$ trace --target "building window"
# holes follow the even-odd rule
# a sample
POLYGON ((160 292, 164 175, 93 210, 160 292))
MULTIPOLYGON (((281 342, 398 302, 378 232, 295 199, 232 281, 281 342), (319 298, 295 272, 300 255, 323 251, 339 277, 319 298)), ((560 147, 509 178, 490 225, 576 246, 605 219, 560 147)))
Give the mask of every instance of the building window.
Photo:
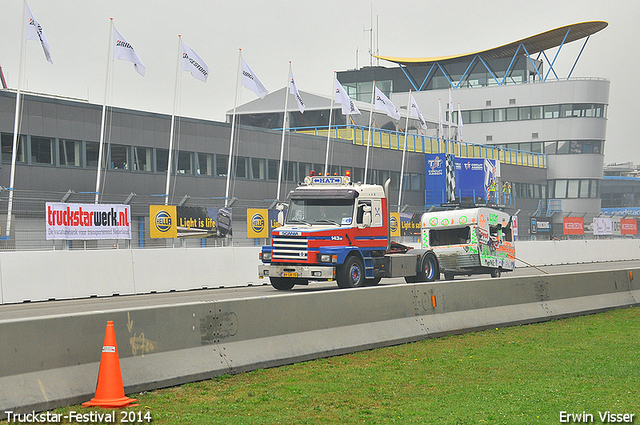
POLYGON ((176 174, 193 174, 192 152, 185 152, 181 151, 177 153, 176 170, 176 174))
POLYGON ((544 113, 544 117, 545 119, 558 118, 560 113, 560 105, 547 105, 543 107, 544 113))
POLYGON ((217 176, 222 177, 226 177, 228 172, 228 155, 216 154, 215 157, 216 169, 215 173, 216 171, 217 176))
POLYGON ((566 198, 567 190, 567 180, 556 180, 555 182, 554 197, 557 198, 561 199, 566 198))
POLYGON ((589 198, 590 192, 589 193, 590 180, 586 179, 582 180, 580 180, 580 189, 579 198, 589 198))
POLYGON ((81 141, 67 140, 59 140, 59 162, 60 166, 75 167, 81 167, 81 157, 82 145, 81 141))
POLYGON ((488 123, 489 122, 493 122, 494 120, 494 110, 492 109, 482 110, 482 122, 488 123))
MULTIPOLYGON (((266 159, 260 158, 251 158, 252 174, 252 179, 265 180, 267 179, 266 159)), ((311 165, 307 164, 300 163, 298 167, 303 167, 303 165, 309 166, 309 172, 311 165)), ((302 174, 305 175, 310 175, 308 174, 302 174)))
POLYGON ((568 154, 570 149, 570 146, 571 142, 569 141, 558 141, 558 144, 556 153, 559 154, 568 154))
POLYGON ((112 144, 109 149, 109 168, 112 169, 129 170, 129 152, 130 148, 129 146, 119 145, 112 144))
POLYGON ((168 149, 156 149, 156 172, 161 173, 166 173, 168 168, 168 149))
POLYGON ((543 107, 541 106, 532 106, 531 109, 531 119, 541 119, 544 117, 543 112, 543 107))
POLYGON ((49 138, 35 137, 31 137, 31 163, 36 164, 54 164, 53 147, 53 139, 49 138))
MULTIPOLYGON (((1 141, 2 161, 7 162, 12 162, 13 142, 13 135, 6 133, 2 133, 0 137, 1 137, 1 141)), ((16 161, 24 163, 25 161, 25 148, 26 135, 19 135, 17 142, 18 147, 17 152, 16 161)))
POLYGON ((279 162, 278 160, 268 159, 268 180, 277 181, 278 179, 279 166, 279 162))
POLYGON ((507 121, 517 121, 518 119, 518 108, 507 108, 506 111, 506 115, 507 121))
POLYGON ((213 174, 214 155, 202 153, 197 153, 197 160, 198 166, 196 172, 197 175, 201 175, 212 176, 213 174))
POLYGON ((567 189, 567 198, 578 198, 579 194, 579 180, 568 180, 567 189))
POLYGON ((531 118, 531 107, 527 107, 521 107, 517 110, 519 110, 519 119, 522 120, 530 120, 531 118))
POLYGON ((87 141, 85 144, 85 150, 86 168, 97 168, 98 161, 99 155, 99 142, 91 142, 87 141))
POLYGON ((504 108, 500 108, 502 109, 495 109, 494 112, 494 121, 497 122, 501 122, 506 121, 506 109, 504 108))
POLYGON ((235 174, 236 178, 241 178, 245 179, 249 177, 249 170, 248 165, 249 159, 250 158, 237 156, 236 158, 235 156, 235 174))
POLYGON ((152 172, 152 149, 148 148, 138 147, 133 148, 134 155, 133 170, 136 171, 143 171, 152 172))

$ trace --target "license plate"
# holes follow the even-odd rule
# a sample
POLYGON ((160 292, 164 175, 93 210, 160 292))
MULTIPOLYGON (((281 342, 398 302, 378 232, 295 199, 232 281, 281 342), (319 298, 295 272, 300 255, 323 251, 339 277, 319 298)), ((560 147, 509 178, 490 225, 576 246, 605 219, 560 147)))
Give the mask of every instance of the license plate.
POLYGON ((298 273, 294 272, 283 272, 282 275, 282 277, 298 277, 298 273))

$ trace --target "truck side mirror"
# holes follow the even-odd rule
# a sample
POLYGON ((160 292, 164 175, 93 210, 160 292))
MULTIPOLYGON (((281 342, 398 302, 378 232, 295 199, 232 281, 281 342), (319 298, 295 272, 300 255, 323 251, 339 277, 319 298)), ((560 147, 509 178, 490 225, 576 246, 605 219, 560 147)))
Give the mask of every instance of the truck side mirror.
POLYGON ((371 213, 372 208, 368 205, 364 205, 363 208, 364 213, 363 216, 363 227, 370 227, 372 222, 371 213))

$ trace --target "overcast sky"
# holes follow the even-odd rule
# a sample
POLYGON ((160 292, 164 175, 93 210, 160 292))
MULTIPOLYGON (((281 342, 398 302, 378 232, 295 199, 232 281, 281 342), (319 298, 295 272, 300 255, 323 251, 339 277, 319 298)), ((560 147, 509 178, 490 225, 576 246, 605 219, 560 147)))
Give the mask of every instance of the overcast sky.
MULTIPOLYGON (((369 64, 369 32, 373 10, 373 28, 378 28, 376 47, 381 55, 405 57, 429 57, 473 52, 494 47, 565 25, 590 20, 605 20, 610 25, 590 38, 572 77, 601 77, 611 80, 610 102, 605 162, 632 161, 640 165, 640 141, 635 126, 640 120, 640 82, 638 77, 640 41, 635 29, 640 19, 640 2, 636 0, 568 0, 517 2, 503 0, 481 1, 401 0, 396 1, 284 0, 273 2, 240 0, 223 2, 204 0, 167 1, 93 0, 31 0, 27 2, 50 42, 53 66, 46 61, 39 42, 28 40, 24 90, 84 99, 97 104, 103 103, 109 36, 109 18, 113 17, 115 26, 136 50, 146 66, 146 77, 138 76, 130 62, 114 61, 114 81, 109 103, 114 106, 170 114, 172 110, 179 35, 209 66, 210 74, 206 84, 184 72, 181 77, 182 87, 178 114, 224 122, 225 111, 233 108, 239 47, 247 62, 269 90, 274 91, 287 85, 288 60, 291 62, 299 90, 327 96, 332 92, 332 72, 369 64)), ((0 21, 1 35, 0 60, 9 88, 17 88, 23 0, 4 0, 0 21)), ((564 47, 555 66, 559 75, 566 77, 582 45, 581 40, 564 47)), ((425 115, 437 116, 437 105, 420 105, 425 115)), ((240 104, 257 98, 252 92, 242 88, 240 104)), ((380 65, 397 66, 380 61, 380 65)))

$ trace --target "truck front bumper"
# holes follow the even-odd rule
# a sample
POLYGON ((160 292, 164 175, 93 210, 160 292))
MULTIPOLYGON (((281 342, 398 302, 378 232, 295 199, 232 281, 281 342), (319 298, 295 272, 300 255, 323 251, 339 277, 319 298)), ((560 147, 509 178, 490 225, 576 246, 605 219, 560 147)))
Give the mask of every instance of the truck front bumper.
POLYGON ((259 266, 259 278, 279 277, 308 279, 329 280, 335 279, 335 266, 305 265, 283 265, 263 264, 259 266))

